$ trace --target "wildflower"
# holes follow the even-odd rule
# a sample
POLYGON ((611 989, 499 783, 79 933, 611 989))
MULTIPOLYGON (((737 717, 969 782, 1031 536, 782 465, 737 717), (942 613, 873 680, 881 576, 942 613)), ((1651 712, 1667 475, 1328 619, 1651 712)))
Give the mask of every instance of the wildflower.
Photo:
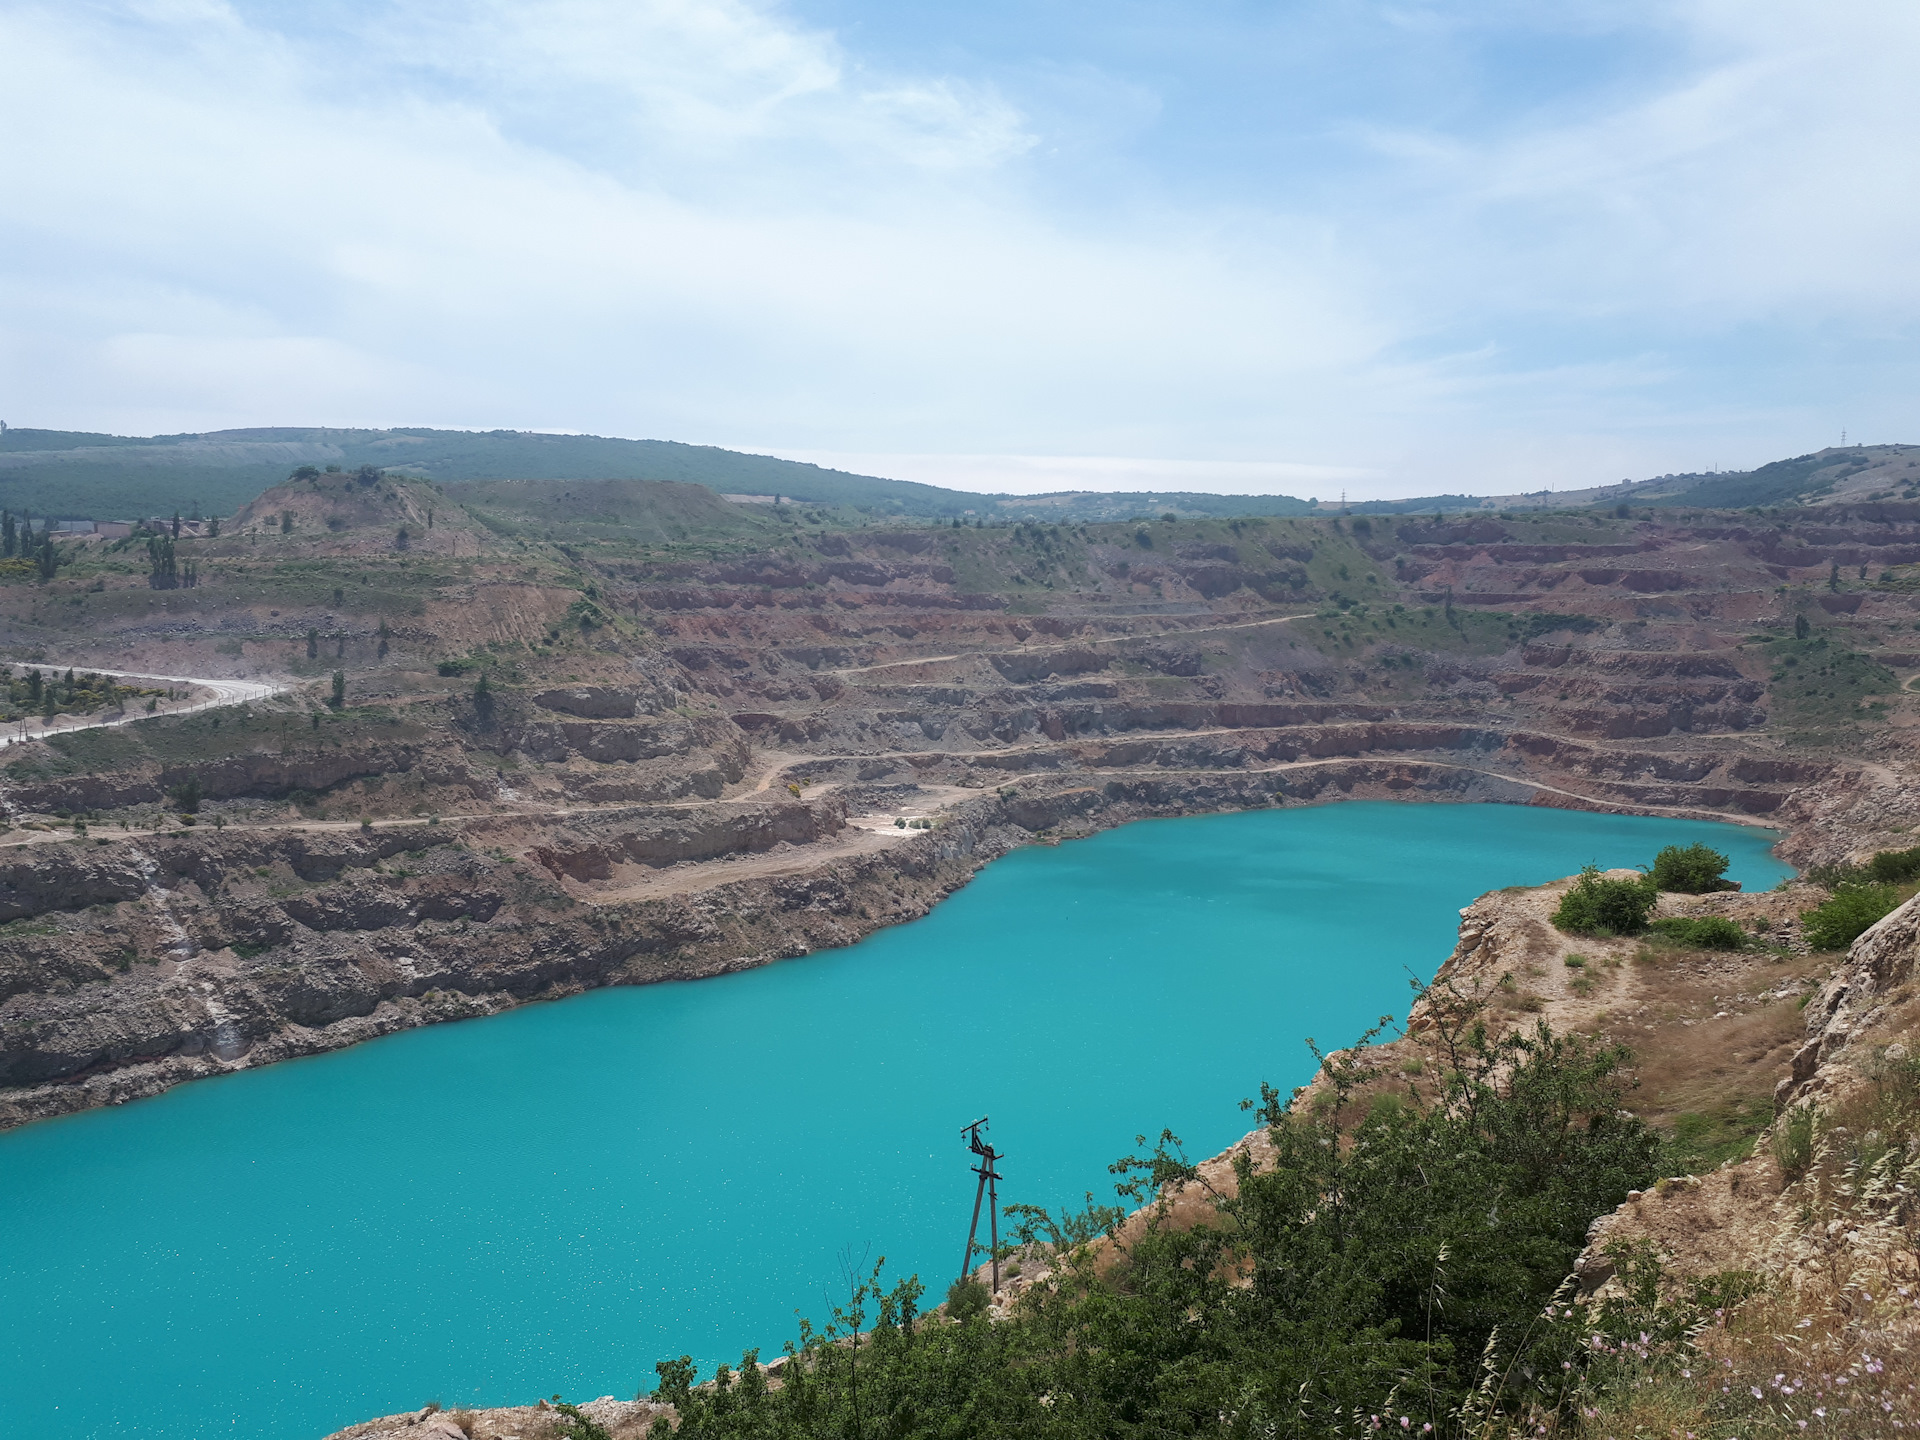
POLYGON ((1759 1387, 1755 1386, 1749 1388, 1751 1393, 1755 1399, 1764 1399, 1763 1393, 1759 1387))

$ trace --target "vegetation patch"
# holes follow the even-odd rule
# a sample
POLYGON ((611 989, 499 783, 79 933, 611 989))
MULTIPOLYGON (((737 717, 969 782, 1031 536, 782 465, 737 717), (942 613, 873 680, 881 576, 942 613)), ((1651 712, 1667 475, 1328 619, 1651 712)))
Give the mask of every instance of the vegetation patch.
POLYGON ((1565 1416, 1591 1363, 1586 1331, 1573 1324, 1564 1281, 1591 1221, 1655 1175, 1661 1142, 1643 1123, 1622 1115, 1624 1053, 1536 1030, 1496 1041, 1472 1022, 1446 1030, 1447 1075, 1353 1116, 1357 1088, 1377 1078, 1364 1047, 1325 1064, 1329 1102, 1300 1114, 1267 1088, 1260 1105, 1275 1159, 1257 1172, 1242 1158, 1235 1195, 1214 1193, 1168 1134, 1148 1153, 1116 1163, 1122 1201, 1150 1202, 1142 1225, 1124 1229, 1121 1206, 1061 1217, 1015 1205, 1014 1250, 1046 1254, 1054 1268, 997 1321, 987 1319, 976 1295, 957 1291, 954 1324, 921 1324, 917 1279, 884 1287, 880 1269, 854 1276, 824 1325, 803 1324, 775 1389, 751 1352, 698 1390, 690 1357, 660 1363, 657 1398, 677 1405, 681 1440, 797 1435, 1153 1436, 1216 1433, 1299 1438, 1396 1432, 1488 1434, 1565 1416), (1207 1190, 1211 1219, 1175 1224, 1170 1197, 1180 1186, 1207 1190))
POLYGON ((1604 876, 1595 865, 1587 865, 1563 897, 1551 920, 1555 927, 1567 933, 1600 937, 1638 934, 1647 928, 1648 918, 1658 898, 1658 889, 1650 877, 1619 879, 1604 876))
POLYGON ((1723 917, 1669 917, 1653 921, 1649 927, 1654 932, 1667 938, 1695 948, 1715 950, 1737 950, 1743 948, 1747 937, 1739 925, 1723 917))

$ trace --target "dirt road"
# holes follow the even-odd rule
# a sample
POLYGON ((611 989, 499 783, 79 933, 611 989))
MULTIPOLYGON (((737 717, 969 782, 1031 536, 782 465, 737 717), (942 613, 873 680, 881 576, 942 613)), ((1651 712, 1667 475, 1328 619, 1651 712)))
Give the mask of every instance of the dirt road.
MULTIPOLYGON (((55 672, 68 667, 77 672, 189 687, 190 693, 186 701, 161 702, 154 713, 177 716, 229 705, 264 699, 290 688, 286 685, 259 681, 174 676, 147 672, 131 672, 80 665, 65 667, 50 662, 44 668, 55 672)), ((99 717, 57 716, 48 721, 37 717, 15 723, 0 732, 0 748, 47 736, 133 723, 150 717, 143 711, 105 711, 99 717)))

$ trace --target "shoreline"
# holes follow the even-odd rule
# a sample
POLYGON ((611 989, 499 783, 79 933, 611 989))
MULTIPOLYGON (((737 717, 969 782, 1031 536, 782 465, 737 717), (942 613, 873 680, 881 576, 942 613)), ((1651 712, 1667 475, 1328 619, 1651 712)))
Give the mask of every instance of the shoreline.
MULTIPOLYGON (((1762 817, 1690 807, 1633 805, 1584 796, 1530 779, 1438 760, 1357 758, 1309 761, 1267 770, 1130 773, 1076 786, 1073 774, 1017 781, 951 807, 934 829, 913 832, 880 847, 808 864, 803 844, 778 859, 779 871, 639 899, 595 899, 592 885, 555 878, 587 916, 544 927, 540 947, 571 950, 563 960, 539 966, 535 984, 485 985, 490 950, 484 943, 443 958, 441 971, 381 997, 367 1011, 315 1026, 284 1019, 267 1035, 238 1034, 211 1015, 199 1045, 0 1092, 0 1130, 154 1095, 177 1084, 341 1048, 417 1026, 480 1016, 607 986, 706 978, 856 943, 887 927, 920 918, 993 861, 1023 846, 1079 838, 1140 820, 1335 803, 1351 799, 1422 803, 1492 803, 1725 823, 1778 831, 1775 853, 1806 848, 1808 825, 1784 826, 1762 817)), ((425 826, 382 827, 369 836, 222 836, 215 842, 243 864, 276 848, 310 839, 334 840, 339 866, 373 865, 424 837, 425 826)), ((142 846, 164 867, 169 837, 141 837, 86 852, 87 860, 107 863, 142 846)), ((513 816, 443 827, 432 836, 437 844, 507 830, 513 816)), ((207 967, 190 961, 172 968, 181 981, 207 967)), ((828 840, 855 829, 842 810, 828 840)), ((726 864, 725 856, 689 867, 726 864)))

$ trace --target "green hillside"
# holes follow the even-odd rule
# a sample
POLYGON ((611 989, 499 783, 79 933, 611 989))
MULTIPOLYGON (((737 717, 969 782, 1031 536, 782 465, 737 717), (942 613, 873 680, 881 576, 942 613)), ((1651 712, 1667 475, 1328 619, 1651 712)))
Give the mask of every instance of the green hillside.
POLYGON ((183 435, 129 437, 83 432, 13 429, 0 433, 0 505, 65 518, 131 518, 200 506, 205 513, 229 514, 301 466, 382 467, 447 485, 467 482, 652 480, 697 485, 720 494, 774 495, 829 508, 861 511, 877 517, 949 518, 965 514, 1011 519, 1102 520, 1172 511, 1194 515, 1296 515, 1312 506, 1293 497, 1114 493, 1023 497, 993 496, 846 472, 768 456, 676 442, 506 431, 475 432, 412 428, 383 430, 272 427, 183 435))
POLYGON ((1738 508, 1770 505, 1811 497, 1831 489, 1836 480, 1867 466, 1868 456, 1857 446, 1856 452, 1828 450, 1769 463, 1752 471, 1712 476, 1669 497, 1647 502, 1666 506, 1691 506, 1705 508, 1738 508))
POLYGON ((600 539, 646 545, 771 537, 785 529, 765 507, 730 505, 706 487, 675 482, 623 480, 567 481, 509 480, 456 483, 443 486, 444 494, 497 533, 579 540, 600 539))
MULTIPOLYGON (((964 515, 995 519, 1081 522, 1128 519, 1171 511, 1184 516, 1291 516, 1313 512, 1315 502, 1282 495, 1234 496, 1187 492, 1099 492, 1025 496, 989 495, 841 471, 774 457, 669 441, 505 431, 274 427, 146 437, 32 429, 0 431, 0 506, 61 518, 127 519, 172 512, 229 515, 303 464, 352 471, 368 464, 448 486, 511 481, 662 481, 699 486, 713 493, 773 496, 876 518, 947 519, 964 515)), ((1875 460, 1885 447, 1856 447, 1797 456, 1738 474, 1675 475, 1612 490, 1592 503, 1737 508, 1812 499, 1875 460)), ((1449 493, 1404 500, 1354 502, 1355 512, 1408 513, 1486 509, 1486 497, 1449 493)), ((492 491, 475 503, 513 508, 510 491, 492 491)), ((704 531, 720 522, 711 515, 693 526, 704 531)))
POLYGON ((74 517, 117 518, 184 508, 197 499, 212 513, 229 513, 304 463, 350 470, 369 464, 445 483, 488 480, 663 480, 700 485, 719 493, 776 494, 819 504, 904 516, 949 516, 982 506, 979 495, 915 483, 851 474, 778 458, 674 442, 502 431, 478 432, 417 429, 372 430, 276 427, 141 438, 40 430, 10 430, 0 437, 0 505, 74 517))

